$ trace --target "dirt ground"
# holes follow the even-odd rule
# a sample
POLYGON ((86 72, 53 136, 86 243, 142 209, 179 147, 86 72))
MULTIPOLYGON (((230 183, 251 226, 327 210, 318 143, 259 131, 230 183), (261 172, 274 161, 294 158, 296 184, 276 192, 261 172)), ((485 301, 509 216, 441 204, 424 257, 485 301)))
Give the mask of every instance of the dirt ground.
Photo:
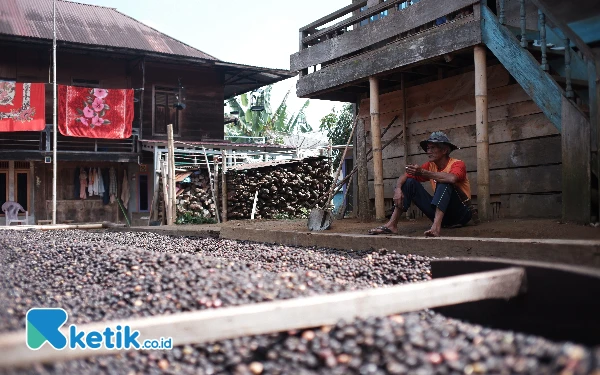
MULTIPOLYGON (((461 228, 442 230, 442 236, 455 237, 481 237, 527 239, 575 239, 600 240, 600 227, 586 226, 562 223, 556 219, 503 219, 490 222, 486 222, 475 225, 470 224, 461 228)), ((230 221, 221 225, 282 231, 290 231, 307 232, 307 219, 300 220, 287 220, 273 221, 269 220, 241 221, 230 221)), ((369 223, 362 223, 355 219, 334 220, 334 222, 331 229, 326 232, 331 233, 367 234, 367 230, 383 224, 374 221, 369 223)), ((422 236, 424 232, 430 228, 431 222, 425 218, 416 220, 402 220, 399 225, 399 235, 415 237, 422 236)))

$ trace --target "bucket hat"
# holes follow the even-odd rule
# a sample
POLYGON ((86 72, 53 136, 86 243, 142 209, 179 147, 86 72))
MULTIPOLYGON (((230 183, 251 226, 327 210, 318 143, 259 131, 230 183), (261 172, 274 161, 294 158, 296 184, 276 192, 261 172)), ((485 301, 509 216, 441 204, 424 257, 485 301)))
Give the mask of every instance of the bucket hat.
POLYGON ((452 143, 451 143, 449 139, 445 133, 441 131, 436 131, 432 133, 431 134, 428 139, 421 141, 420 144, 421 148, 426 152, 427 152, 427 143, 444 143, 450 146, 452 152, 453 151, 459 148, 452 143))

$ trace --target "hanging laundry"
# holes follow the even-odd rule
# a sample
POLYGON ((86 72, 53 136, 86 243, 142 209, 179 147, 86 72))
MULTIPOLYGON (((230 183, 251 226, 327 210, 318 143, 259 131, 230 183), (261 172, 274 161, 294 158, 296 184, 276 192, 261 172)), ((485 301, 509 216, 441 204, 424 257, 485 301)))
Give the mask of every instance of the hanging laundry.
POLYGON ((121 139, 130 138, 132 131, 132 124, 134 116, 133 95, 133 89, 111 89, 89 88, 59 85, 58 91, 59 95, 59 127, 60 133, 66 136, 96 138, 121 139))
POLYGON ((4 81, 0 80, 0 132, 33 131, 40 131, 44 130, 46 125, 45 118, 45 89, 43 83, 19 83, 12 81, 4 81))
POLYGON ((93 170, 94 169, 90 168, 88 174, 88 193, 90 197, 93 196, 93 170))
POLYGON ((102 172, 100 168, 98 168, 97 171, 98 189, 97 188, 98 194, 98 195, 103 196, 105 191, 103 179, 102 172))
POLYGON ((87 180, 88 178, 87 173, 86 173, 84 168, 81 168, 80 174, 79 175, 80 189, 80 193, 79 198, 85 200, 87 196, 86 195, 86 188, 88 184, 87 180))
POLYGON ((117 193, 117 181, 116 172, 114 168, 115 167, 111 167, 109 173, 110 183, 109 187, 110 203, 114 203, 116 201, 117 193))
POLYGON ((94 176, 93 191, 95 196, 99 195, 99 191, 98 174, 98 169, 96 168, 94 168, 94 176))
POLYGON ((121 199, 125 208, 129 207, 128 206, 128 202, 130 197, 129 186, 128 176, 127 171, 124 171, 123 184, 122 183, 121 199))

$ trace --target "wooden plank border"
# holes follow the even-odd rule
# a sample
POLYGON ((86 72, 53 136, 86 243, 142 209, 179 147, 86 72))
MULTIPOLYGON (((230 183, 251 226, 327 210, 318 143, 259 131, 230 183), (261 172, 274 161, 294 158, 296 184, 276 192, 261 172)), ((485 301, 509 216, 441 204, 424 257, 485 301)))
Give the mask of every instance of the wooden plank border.
MULTIPOLYGON (((107 327, 130 326, 132 331, 139 330, 141 339, 151 339, 163 337, 172 337, 174 346, 203 343, 244 336, 264 334, 336 324, 340 319, 351 320, 359 317, 382 316, 488 299, 508 299, 517 296, 525 290, 525 269, 512 267, 507 269, 443 278, 427 282, 407 284, 393 287, 347 292, 240 306, 214 310, 190 312, 114 322, 98 323, 78 326, 78 332, 103 331, 107 327)), ((25 330, 0 336, 0 368, 26 366, 36 363, 51 363, 85 357, 119 353, 126 351, 103 348, 92 350, 70 349, 56 350, 47 344, 35 351, 28 348, 25 343, 26 335, 25 330)), ((62 328, 62 332, 67 336, 68 328, 62 328)))

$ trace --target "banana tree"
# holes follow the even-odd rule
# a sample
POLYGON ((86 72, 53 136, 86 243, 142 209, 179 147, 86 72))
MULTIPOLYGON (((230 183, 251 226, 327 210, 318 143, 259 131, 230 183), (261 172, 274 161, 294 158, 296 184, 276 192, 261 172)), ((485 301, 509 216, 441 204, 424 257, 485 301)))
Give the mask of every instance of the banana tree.
POLYGON ((228 136, 240 136, 267 137, 271 142, 281 143, 282 135, 286 135, 299 132, 308 132, 312 131, 312 127, 306 122, 306 116, 305 111, 309 104, 309 100, 306 101, 298 113, 288 115, 288 111, 287 102, 290 92, 288 91, 282 101, 273 113, 270 103, 272 86, 267 86, 263 92, 265 110, 258 112, 251 110, 248 95, 244 94, 234 98, 229 99, 226 103, 232 112, 236 110, 239 114, 238 121, 225 125, 225 134, 228 136))

